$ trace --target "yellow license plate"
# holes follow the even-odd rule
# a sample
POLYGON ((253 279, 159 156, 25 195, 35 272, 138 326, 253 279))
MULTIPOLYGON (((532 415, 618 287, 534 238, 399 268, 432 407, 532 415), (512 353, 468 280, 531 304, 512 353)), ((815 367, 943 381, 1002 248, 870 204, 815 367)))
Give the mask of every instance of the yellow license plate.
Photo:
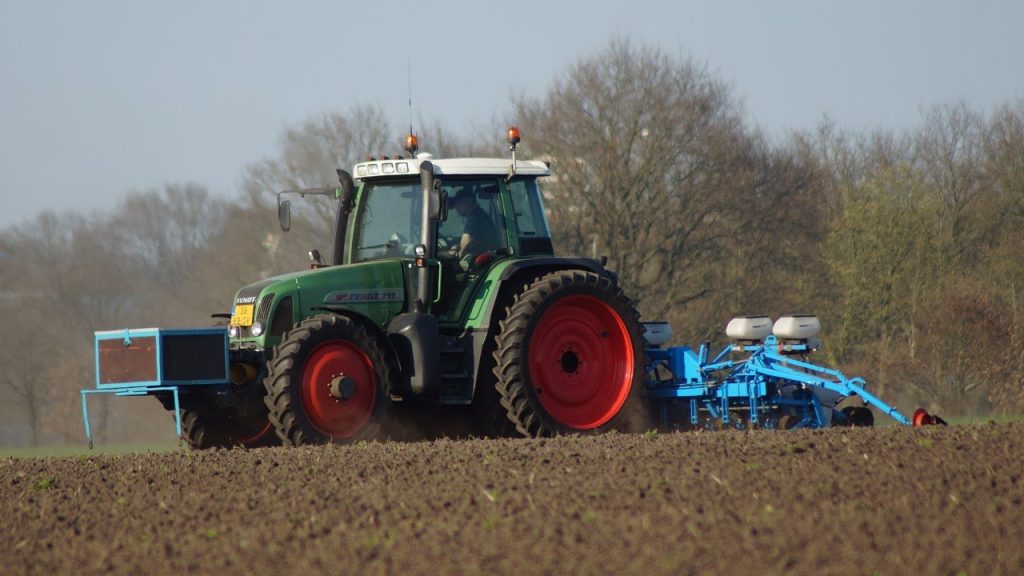
POLYGON ((237 305, 229 323, 233 326, 242 326, 247 327, 252 325, 255 305, 251 304, 245 305, 237 305))

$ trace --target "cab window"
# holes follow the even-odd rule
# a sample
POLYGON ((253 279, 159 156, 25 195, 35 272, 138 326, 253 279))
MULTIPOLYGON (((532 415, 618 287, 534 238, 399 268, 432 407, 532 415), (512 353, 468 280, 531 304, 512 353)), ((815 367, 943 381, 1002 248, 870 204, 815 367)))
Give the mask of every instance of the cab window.
POLYGON ((356 216, 353 232, 354 248, 352 254, 352 262, 362 262, 374 259, 413 256, 415 243, 419 241, 422 195, 418 181, 411 181, 404 183, 378 183, 370 182, 364 185, 360 202, 360 208, 356 216))
POLYGON ((491 252, 508 246, 507 233, 501 205, 500 189, 496 179, 483 180, 445 180, 442 186, 448 196, 448 211, 447 220, 439 224, 437 253, 438 257, 450 256, 473 257, 485 252, 491 252), (464 236, 468 236, 469 245, 464 245, 464 236))
POLYGON ((519 248, 521 255, 553 254, 553 250, 548 225, 540 197, 540 191, 535 178, 527 179, 514 179, 509 184, 510 195, 518 232, 519 248))

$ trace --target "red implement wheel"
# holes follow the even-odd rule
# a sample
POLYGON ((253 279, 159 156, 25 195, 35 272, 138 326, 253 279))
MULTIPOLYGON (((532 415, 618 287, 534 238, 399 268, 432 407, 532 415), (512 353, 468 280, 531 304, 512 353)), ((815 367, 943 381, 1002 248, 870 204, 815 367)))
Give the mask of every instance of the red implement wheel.
POLYGON ((287 333, 275 349, 268 376, 265 381, 270 419, 285 445, 295 445, 364 439, 374 432, 388 404, 391 372, 386 356, 378 343, 363 326, 344 316, 326 315, 309 318, 287 333))
POLYGON ((495 352, 497 388, 509 418, 521 434, 528 436, 545 436, 562 433, 601 431, 608 429, 645 430, 650 423, 642 397, 643 359, 638 314, 611 277, 591 272, 570 270, 551 273, 535 281, 517 296, 499 330, 495 352))
POLYGON ((911 420, 914 427, 918 427, 932 425, 936 424, 935 418, 930 415, 924 408, 918 408, 914 413, 911 420))

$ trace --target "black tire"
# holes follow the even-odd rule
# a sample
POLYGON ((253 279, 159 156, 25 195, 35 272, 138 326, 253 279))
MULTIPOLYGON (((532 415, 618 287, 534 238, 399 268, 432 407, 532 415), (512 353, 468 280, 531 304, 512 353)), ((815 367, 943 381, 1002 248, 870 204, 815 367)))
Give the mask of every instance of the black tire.
POLYGON ((779 430, 791 430, 798 424, 801 422, 802 418, 796 415, 787 413, 780 416, 777 421, 775 427, 779 430))
POLYGON ((240 447, 252 448, 276 445, 278 440, 272 429, 266 412, 257 405, 251 413, 243 414, 238 410, 233 408, 181 409, 182 436, 193 450, 240 447))
POLYGON ((390 401, 389 395, 393 370, 380 342, 358 322, 341 315, 319 315, 304 320, 284 335, 282 340, 274 349, 268 375, 264 382, 267 390, 266 402, 271 420, 278 436, 285 445, 293 446, 362 440, 373 437, 379 428, 390 401), (331 393, 332 382, 337 388, 331 393))
POLYGON ((873 427, 874 423, 874 414, 869 408, 862 406, 847 406, 842 409, 842 414, 846 415, 845 425, 852 427, 873 427))
POLYGON ((548 274, 536 280, 517 296, 500 326, 496 340, 494 375, 500 402, 519 434, 529 437, 542 437, 562 434, 599 433, 611 430, 638 432, 652 428, 644 391, 644 355, 638 312, 609 275, 579 270, 565 270, 548 274))
MULTIPOLYGON (((502 403, 502 397, 497 391, 495 382, 491 377, 487 383, 477 383, 472 404, 472 410, 475 422, 481 433, 487 437, 498 438, 516 437, 520 435, 515 424, 508 416, 508 412, 502 403)), ((489 374, 493 374, 494 366, 493 360, 485 358, 481 361, 487 360, 491 365, 489 374)), ((484 371, 488 367, 481 366, 480 370, 484 371)))
POLYGON ((517 294, 526 288, 527 284, 513 279, 503 288, 495 305, 489 332, 480 352, 480 363, 471 408, 478 431, 485 436, 495 438, 508 438, 521 436, 514 423, 509 419, 507 410, 502 404, 502 396, 497 392, 495 375, 496 359, 496 343, 502 321, 506 318, 517 294))

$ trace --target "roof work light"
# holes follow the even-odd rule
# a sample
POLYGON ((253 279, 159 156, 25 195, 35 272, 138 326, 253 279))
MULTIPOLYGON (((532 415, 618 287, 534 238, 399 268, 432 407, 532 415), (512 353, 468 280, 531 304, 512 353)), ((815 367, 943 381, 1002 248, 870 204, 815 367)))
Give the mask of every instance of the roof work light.
POLYGON ((418 139, 416 135, 411 133, 406 136, 405 141, 405 149, 414 159, 418 150, 418 139))

